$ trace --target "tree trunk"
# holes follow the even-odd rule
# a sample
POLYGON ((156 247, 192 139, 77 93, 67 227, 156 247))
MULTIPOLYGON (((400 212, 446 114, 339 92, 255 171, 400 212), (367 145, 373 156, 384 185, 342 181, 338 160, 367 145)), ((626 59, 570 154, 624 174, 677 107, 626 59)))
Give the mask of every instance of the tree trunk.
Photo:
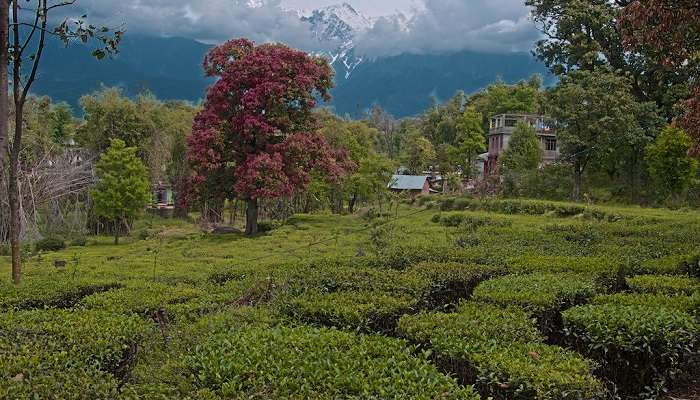
POLYGON ((573 192, 572 196, 573 200, 577 202, 581 200, 582 173, 581 163, 579 159, 577 158, 574 164, 574 183, 573 192))
POLYGON ((114 245, 119 245, 119 228, 116 228, 115 231, 114 241, 114 245))
MULTIPOLYGON (((8 183, 10 215, 10 237, 12 260, 12 279, 15 284, 21 283, 22 272, 21 261, 21 234, 22 228, 19 183, 19 148, 18 144, 13 144, 10 156, 9 181, 8 183)), ((15 138, 22 138, 23 122, 22 120, 23 110, 22 104, 17 104, 15 114, 15 138)))
POLYGON ((8 44, 9 46, 9 4, 8 0, 0 0, 0 168, 5 169, 5 160, 9 152, 8 147, 9 119, 9 86, 8 75, 9 53, 8 44))
POLYGON ((247 199, 246 201, 247 205, 246 210, 246 225, 245 234, 248 236, 252 236, 258 234, 258 203, 257 199, 247 199))
POLYGON ((356 201, 357 201, 357 192, 354 192, 351 198, 348 203, 348 210, 349 214, 353 214, 356 201))

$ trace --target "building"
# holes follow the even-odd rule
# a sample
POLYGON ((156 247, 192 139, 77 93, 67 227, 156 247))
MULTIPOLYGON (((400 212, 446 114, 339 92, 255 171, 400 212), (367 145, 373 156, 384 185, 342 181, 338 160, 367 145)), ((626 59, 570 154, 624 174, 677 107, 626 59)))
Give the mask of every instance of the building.
POLYGON ((414 194, 429 194, 431 190, 430 175, 393 175, 390 182, 388 183, 387 188, 396 192, 406 192, 414 194))
POLYGON ((498 174, 499 166, 499 157, 507 147, 511 137, 517 125, 522 122, 528 124, 534 128, 539 139, 543 152, 542 164, 549 164, 555 161, 559 156, 559 149, 554 121, 546 116, 527 114, 503 114, 494 116, 490 119, 490 123, 488 135, 488 155, 484 167, 484 176, 498 174))

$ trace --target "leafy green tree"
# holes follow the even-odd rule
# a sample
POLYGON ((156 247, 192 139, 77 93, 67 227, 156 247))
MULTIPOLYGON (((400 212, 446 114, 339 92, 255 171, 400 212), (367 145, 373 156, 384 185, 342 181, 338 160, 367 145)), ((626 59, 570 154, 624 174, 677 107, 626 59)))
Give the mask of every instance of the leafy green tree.
POLYGON ((474 172, 474 161, 476 156, 486 148, 486 142, 482 122, 483 118, 482 114, 477 111, 475 107, 468 106, 458 120, 457 125, 457 140, 458 144, 455 150, 461 163, 466 162, 464 169, 466 177, 471 178, 474 172))
POLYGON ((425 168, 429 166, 433 162, 434 162, 437 156, 434 146, 428 139, 419 135, 414 135, 410 138, 407 146, 405 160, 407 168, 414 174, 421 174, 425 168))
POLYGON ((150 186, 147 176, 146 168, 136 154, 136 147, 127 147, 121 139, 113 139, 109 148, 102 155, 96 165, 98 181, 95 187, 91 192, 94 204, 95 214, 113 223, 115 227, 114 231, 115 235, 114 243, 118 245, 120 227, 131 221, 141 213, 150 200, 150 186))
POLYGON ((51 112, 51 129, 54 142, 60 145, 66 145, 75 135, 75 119, 70 105, 64 102, 53 105, 51 112))
POLYGON ((559 124, 558 134, 561 146, 562 160, 572 162, 574 169, 574 187, 572 195, 574 200, 580 201, 583 175, 591 161, 599 159, 609 151, 616 141, 628 132, 641 129, 635 115, 639 107, 630 91, 630 83, 627 78, 616 75, 605 69, 598 69, 593 71, 573 71, 562 77, 558 86, 549 93, 548 103, 552 114, 559 124))
POLYGON ((508 146, 501 156, 501 164, 502 168, 505 173, 526 171, 538 168, 542 160, 543 152, 534 128, 527 124, 523 123, 518 123, 510 139, 508 146))
MULTIPOLYGON (((592 71, 601 67, 616 71, 621 75, 631 77, 631 91, 639 102, 654 101, 669 120, 678 112, 673 108, 679 101, 688 97, 688 84, 690 77, 686 71, 676 70, 660 66, 658 52, 652 43, 659 40, 670 47, 661 52, 664 59, 672 59, 675 53, 670 50, 680 42, 680 47, 686 49, 692 48, 693 29, 683 29, 694 24, 692 9, 697 9, 697 2, 688 0, 689 7, 684 10, 685 1, 670 0, 637 2, 628 0, 527 0, 525 4, 530 7, 534 22, 543 33, 543 38, 536 45, 535 53, 557 76, 580 70, 592 71), (623 32, 629 19, 623 17, 626 8, 636 3, 634 7, 650 20, 631 18, 642 22, 638 25, 653 33, 661 31, 664 35, 655 35, 655 41, 642 36, 644 46, 636 46, 633 50, 626 47, 623 32), (661 9, 665 12, 658 16, 654 7, 662 2, 666 3, 661 9), (668 35, 676 40, 665 40, 668 35), (669 22, 672 28, 667 30, 669 22)), ((679 64, 693 58, 685 56, 678 59, 679 64)))
POLYGON ((676 196, 682 193, 689 187, 696 175, 699 161, 689 158, 688 153, 693 143, 688 134, 680 128, 673 126, 667 126, 653 144, 647 146, 647 156, 648 168, 656 189, 663 197, 676 196))

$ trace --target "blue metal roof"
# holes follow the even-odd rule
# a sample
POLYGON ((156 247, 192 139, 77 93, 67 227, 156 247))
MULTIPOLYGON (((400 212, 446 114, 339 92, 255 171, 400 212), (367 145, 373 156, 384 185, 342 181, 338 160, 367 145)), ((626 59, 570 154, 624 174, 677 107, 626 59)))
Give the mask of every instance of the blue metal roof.
POLYGON ((427 175, 421 175, 417 176, 411 175, 393 175, 387 187, 391 189, 400 190, 422 190, 426 181, 428 177, 427 175))

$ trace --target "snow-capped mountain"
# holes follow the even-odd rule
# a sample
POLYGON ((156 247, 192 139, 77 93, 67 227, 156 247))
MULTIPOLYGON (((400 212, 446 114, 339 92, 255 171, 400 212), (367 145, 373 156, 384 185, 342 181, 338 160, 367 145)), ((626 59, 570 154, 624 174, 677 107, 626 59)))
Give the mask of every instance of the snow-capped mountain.
POLYGON ((328 57, 332 65, 336 70, 337 76, 349 79, 353 71, 363 62, 363 58, 355 54, 355 41, 358 36, 373 26, 373 20, 356 11, 353 7, 346 3, 335 5, 317 9, 301 16, 302 20, 309 23, 314 37, 325 46, 331 49, 319 52, 328 57))

